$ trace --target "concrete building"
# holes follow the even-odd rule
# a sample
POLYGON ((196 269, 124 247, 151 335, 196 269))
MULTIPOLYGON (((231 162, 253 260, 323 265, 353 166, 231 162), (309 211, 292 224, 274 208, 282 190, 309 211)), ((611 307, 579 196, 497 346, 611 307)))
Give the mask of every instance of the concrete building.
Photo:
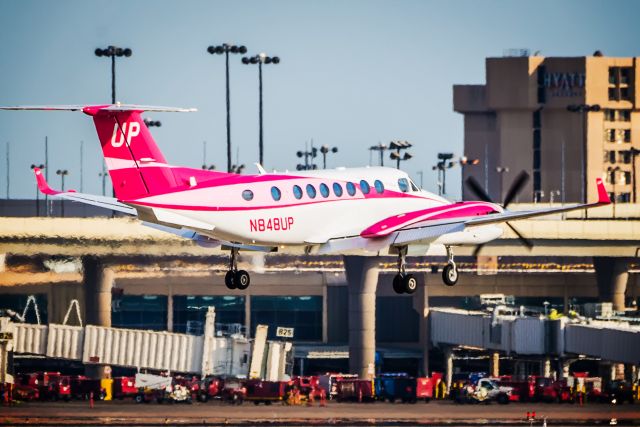
MULTIPOLYGON (((532 178, 519 197, 519 202, 575 202, 596 199, 594 179, 603 178, 612 197, 618 203, 636 202, 640 182, 635 176, 635 161, 640 148, 640 91, 636 83, 640 81, 639 57, 612 58, 596 52, 592 57, 552 57, 534 56, 486 58, 486 85, 456 85, 453 89, 454 110, 464 115, 464 154, 469 158, 480 159, 479 165, 463 167, 463 179, 473 175, 495 200, 501 200, 520 170, 528 171, 532 178)), ((474 197, 465 189, 464 199, 474 197)))

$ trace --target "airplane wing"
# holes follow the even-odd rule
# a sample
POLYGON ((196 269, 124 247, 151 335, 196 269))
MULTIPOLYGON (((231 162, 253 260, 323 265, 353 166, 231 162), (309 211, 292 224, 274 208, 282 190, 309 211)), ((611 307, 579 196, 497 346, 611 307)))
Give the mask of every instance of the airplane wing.
POLYGON ((79 193, 74 190, 62 191, 53 190, 48 184, 39 168, 34 168, 34 172, 36 177, 38 187, 41 192, 47 195, 59 197, 64 199, 78 202, 120 212, 131 215, 137 215, 137 210, 120 202, 116 198, 79 193))
POLYGON ((423 211, 412 211, 389 217, 364 229, 360 235, 343 238, 330 239, 319 246, 318 253, 325 253, 361 249, 372 251, 379 251, 389 246, 394 246, 416 244, 431 241, 444 234, 462 231, 466 228, 499 223, 589 208, 610 204, 611 202, 602 181, 599 177, 596 181, 598 196, 598 202, 582 204, 574 204, 562 207, 523 211, 508 211, 480 216, 468 217, 455 217, 437 220, 423 219, 423 211))

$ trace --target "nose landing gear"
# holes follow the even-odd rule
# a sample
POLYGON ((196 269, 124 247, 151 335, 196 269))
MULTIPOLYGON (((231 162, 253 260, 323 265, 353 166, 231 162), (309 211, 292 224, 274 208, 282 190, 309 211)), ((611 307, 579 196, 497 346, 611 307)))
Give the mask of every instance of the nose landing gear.
POLYGON ((243 290, 248 288, 250 284, 250 276, 248 272, 244 270, 237 270, 237 260, 238 248, 231 248, 230 259, 229 271, 225 274, 225 284, 228 289, 236 289, 243 290))
POLYGON ((459 276, 457 267, 454 261, 454 255, 452 251, 450 246, 446 246, 448 260, 447 264, 444 268, 442 274, 445 285, 449 286, 453 286, 457 283, 459 276))
POLYGON ((407 246, 398 247, 398 271, 393 280, 393 289, 398 294, 413 294, 417 289, 417 281, 413 274, 406 274, 406 260, 407 246))

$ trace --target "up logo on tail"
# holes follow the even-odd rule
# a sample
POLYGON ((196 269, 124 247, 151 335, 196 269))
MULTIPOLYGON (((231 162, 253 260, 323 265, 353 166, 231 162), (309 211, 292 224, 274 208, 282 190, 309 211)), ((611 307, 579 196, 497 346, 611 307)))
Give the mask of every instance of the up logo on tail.
POLYGON ((129 145, 134 137, 140 134, 140 123, 133 121, 132 122, 124 123, 120 129, 118 123, 115 123, 113 133, 111 139, 111 144, 114 148, 118 148, 122 146, 126 141, 129 145))

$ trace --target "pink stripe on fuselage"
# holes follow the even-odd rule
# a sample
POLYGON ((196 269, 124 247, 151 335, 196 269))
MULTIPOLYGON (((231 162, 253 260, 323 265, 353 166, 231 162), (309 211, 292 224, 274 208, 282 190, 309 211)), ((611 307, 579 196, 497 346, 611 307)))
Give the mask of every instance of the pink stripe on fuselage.
POLYGON ((369 227, 361 232, 361 236, 366 238, 379 237, 385 236, 405 226, 426 220, 433 220, 459 218, 485 215, 496 212, 499 212, 493 204, 482 202, 462 202, 416 211, 387 218, 369 227))

